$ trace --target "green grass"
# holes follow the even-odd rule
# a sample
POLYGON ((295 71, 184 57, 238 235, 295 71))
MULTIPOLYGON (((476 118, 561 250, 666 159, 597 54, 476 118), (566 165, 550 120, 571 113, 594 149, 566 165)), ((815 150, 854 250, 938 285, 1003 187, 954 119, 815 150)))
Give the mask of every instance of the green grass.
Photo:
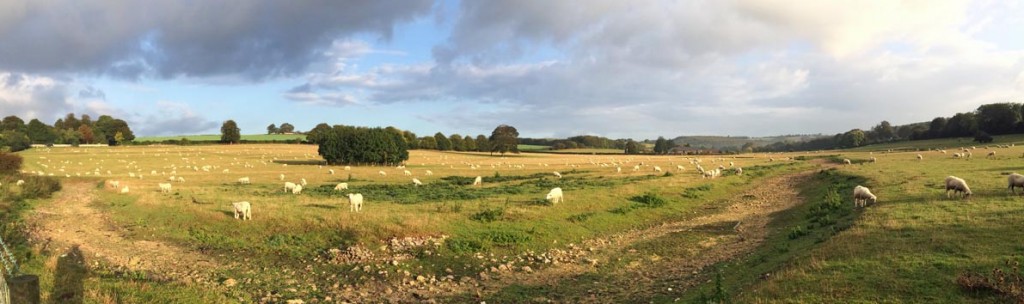
POLYGON ((611 149, 589 148, 580 148, 576 149, 571 149, 549 150, 528 150, 528 152, 539 152, 557 154, 624 154, 624 150, 620 149, 611 149))
POLYGON ((546 150, 550 149, 550 146, 537 145, 533 145, 519 144, 517 147, 519 151, 529 151, 542 150, 546 150))
MULTIPOLYGON (((170 140, 179 140, 184 138, 194 142, 215 142, 220 140, 220 135, 183 135, 181 136, 162 136, 140 137, 133 140, 136 142, 160 142, 170 140)), ((301 134, 257 134, 253 135, 242 135, 240 139, 251 141, 288 141, 305 139, 305 135, 301 134)))
POLYGON ((979 149, 985 146, 993 146, 1003 144, 1017 144, 1024 143, 1024 134, 1015 134, 1011 135, 1003 135, 993 136, 993 143, 978 143, 973 141, 973 137, 949 138, 896 142, 870 145, 847 150, 851 152, 884 151, 891 149, 897 151, 911 151, 935 149, 948 149, 951 153, 961 147, 978 147, 979 149))

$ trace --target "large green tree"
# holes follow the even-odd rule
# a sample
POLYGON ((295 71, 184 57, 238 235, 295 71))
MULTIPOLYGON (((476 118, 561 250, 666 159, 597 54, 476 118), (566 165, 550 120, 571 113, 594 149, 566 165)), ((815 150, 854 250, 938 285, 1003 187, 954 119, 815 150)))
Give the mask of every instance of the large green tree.
POLYGON ((994 104, 988 104, 980 106, 976 111, 978 126, 980 129, 994 135, 1009 134, 1014 132, 1018 124, 1021 120, 1021 116, 1017 108, 1020 105, 1008 103, 996 103, 994 104))
POLYGON ((463 138, 461 135, 457 134, 453 134, 449 136, 449 141, 451 145, 452 150, 459 151, 464 151, 463 138))
POLYGON ((421 149, 430 150, 434 150, 438 148, 436 139, 432 136, 425 136, 419 140, 419 148, 421 149))
POLYGON ((465 151, 476 151, 477 147, 476 143, 474 139, 468 135, 466 135, 462 140, 462 150, 465 151))
POLYGON ((437 132, 434 136, 436 143, 437 149, 443 151, 445 151, 452 150, 451 143, 449 139, 442 133, 441 132, 437 132))
POLYGON ((625 145, 624 152, 626 154, 640 154, 641 150, 641 147, 639 143, 633 140, 628 140, 625 145))
POLYGON ((281 133, 292 133, 295 131, 295 127, 292 124, 288 123, 282 123, 280 127, 278 129, 280 134, 281 133))
POLYGON ((221 131, 221 142, 230 144, 239 143, 241 139, 240 129, 235 121, 231 120, 227 120, 222 124, 221 131))
POLYGON ((15 131, 23 133, 27 131, 27 127, 22 119, 17 116, 12 115, 3 118, 0 122, 0 131, 15 131))
POLYGON ((519 134, 515 127, 502 124, 497 127, 493 130, 489 140, 491 144, 491 153, 498 152, 503 155, 508 152, 519 153, 518 148, 518 138, 519 134))
POLYGON ((53 128, 40 121, 37 119, 33 119, 28 123, 27 130, 27 135, 33 143, 40 144, 51 144, 55 142, 57 135, 53 128))
POLYGON ((275 123, 273 123, 267 126, 267 134, 275 134, 279 133, 279 130, 275 123))
POLYGON ((382 128, 368 128, 336 125, 322 137, 322 142, 319 146, 318 152, 330 164, 361 164, 384 165, 395 165, 408 160, 408 151, 405 141, 400 132, 389 131, 382 128))
POLYGON ((840 141, 839 145, 843 148, 849 148, 858 147, 862 145, 866 142, 866 133, 859 129, 855 129, 845 133, 840 136, 840 141))
POLYGON ((475 143, 476 141, 477 151, 482 152, 489 152, 491 151, 491 147, 489 139, 485 135, 481 134, 476 137, 475 143))
POLYGON ((9 130, 0 132, 0 151, 7 150, 11 152, 16 152, 21 151, 27 149, 31 147, 31 141, 28 136, 21 132, 9 130))
POLYGON ((332 127, 325 123, 321 123, 316 125, 313 129, 308 132, 306 137, 307 141, 311 142, 315 144, 321 144, 325 138, 328 132, 332 132, 332 127))

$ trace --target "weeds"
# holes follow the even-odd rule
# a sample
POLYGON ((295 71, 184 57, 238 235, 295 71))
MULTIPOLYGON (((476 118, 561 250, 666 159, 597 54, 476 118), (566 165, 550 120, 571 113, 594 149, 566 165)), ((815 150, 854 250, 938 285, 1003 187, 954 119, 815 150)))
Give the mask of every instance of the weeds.
POLYGON ((990 277, 986 277, 980 273, 972 272, 966 272, 962 273, 957 277, 956 282, 964 291, 977 293, 986 292, 992 292, 1018 303, 1024 303, 1024 277, 1019 268, 1019 262, 1007 260, 1004 265, 1010 268, 1005 271, 998 267, 994 268, 990 277))

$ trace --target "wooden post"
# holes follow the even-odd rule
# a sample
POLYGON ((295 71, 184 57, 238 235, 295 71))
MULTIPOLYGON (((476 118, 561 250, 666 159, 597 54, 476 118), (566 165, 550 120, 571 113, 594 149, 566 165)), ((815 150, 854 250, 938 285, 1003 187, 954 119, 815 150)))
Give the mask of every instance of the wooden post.
POLYGON ((38 276, 34 275, 20 275, 20 276, 12 278, 7 282, 9 287, 11 303, 40 304, 40 289, 38 276))

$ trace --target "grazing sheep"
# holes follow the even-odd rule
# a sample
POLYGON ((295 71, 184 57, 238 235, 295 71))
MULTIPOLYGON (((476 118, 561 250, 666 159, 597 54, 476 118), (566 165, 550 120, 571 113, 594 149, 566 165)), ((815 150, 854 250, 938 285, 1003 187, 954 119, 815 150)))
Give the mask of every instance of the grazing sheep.
POLYGON ((345 171, 349 171, 351 170, 351 166, 345 166, 344 169, 345 171))
POLYGON ((335 186, 334 190, 345 190, 349 189, 349 188, 347 183, 340 183, 335 186))
POLYGON ((921 154, 917 154, 916 157, 918 160, 923 160, 923 156, 921 154))
POLYGON ((948 176, 945 180, 945 186, 947 197, 950 198, 949 190, 954 190, 953 194, 961 193, 961 197, 971 197, 972 193, 967 184, 963 179, 953 176, 948 176))
POLYGON ((482 178, 481 176, 478 176, 474 179, 473 186, 482 186, 482 178))
POLYGON ((381 176, 386 176, 387 174, 386 172, 382 171, 378 171, 378 174, 381 176))
POLYGON ((174 176, 170 176, 168 179, 168 181, 174 182, 176 179, 176 177, 174 176))
POLYGON ((158 185, 161 192, 164 193, 168 193, 172 191, 172 185, 169 183, 159 183, 158 185))
POLYGON ((412 175, 411 171, 407 170, 404 170, 403 172, 405 176, 410 176, 412 175))
POLYGON ((622 168, 619 166, 617 166, 616 169, 616 173, 620 173, 622 172, 622 168))
POLYGON ((633 171, 635 172, 640 170, 640 165, 636 165, 633 167, 633 171))
POLYGON ((953 159, 958 159, 962 157, 961 153, 954 153, 952 156, 953 159))
POLYGON ((186 180, 182 177, 178 177, 177 180, 177 182, 182 183, 186 182, 184 181, 186 180))
POLYGON ((249 177, 241 177, 243 178, 239 178, 238 181, 239 184, 250 184, 250 180, 249 177))
POLYGON ((425 173, 425 175, 430 176, 434 175, 432 174, 434 173, 430 170, 426 170, 425 173))
POLYGON ((867 203, 875 204, 877 198, 868 188, 858 185, 853 190, 854 201, 855 207, 866 207, 867 203))
POLYGON ((296 185, 292 190, 292 194, 296 194, 296 195, 301 193, 303 189, 303 186, 301 185, 296 185))
POLYGON ((996 156, 996 152, 995 151, 991 151, 987 154, 986 158, 990 158, 988 157, 994 158, 996 156))
MULTIPOLYGON (((1020 186, 1023 190, 1024 188, 1024 175, 1022 175, 1017 173, 1013 173, 1008 176, 1008 188, 1012 191, 1010 192, 1015 193, 1015 188, 1020 186)), ((1024 192, 1021 193, 1024 194, 1024 192)))
POLYGON ((292 191, 297 185, 294 183, 290 182, 286 182, 284 186, 284 192, 286 193, 292 191))
POLYGON ((736 167, 735 170, 735 174, 738 175, 742 175, 743 171, 741 167, 736 167))
POLYGON ((843 159, 843 163, 846 165, 848 165, 852 164, 851 160, 849 159, 843 159))
POLYGON ((662 169, 658 166, 653 166, 653 170, 656 172, 662 172, 662 169))
POLYGON ((562 190, 560 187, 556 187, 551 190, 550 191, 546 196, 546 200, 547 200, 553 204, 564 202, 564 198, 562 190))
POLYGON ((332 169, 329 169, 328 172, 329 175, 334 175, 335 173, 336 172, 332 169))
POLYGON ((303 186, 307 186, 308 184, 306 180, 307 179, 302 178, 300 181, 300 185, 303 186))
POLYGON ((677 170, 683 171, 684 169, 685 171, 685 167, 681 165, 676 165, 677 170))
POLYGON ((236 202, 232 203, 234 211, 234 218, 238 220, 240 216, 243 221, 247 220, 251 220, 251 206, 249 202, 245 201, 241 202, 236 202))
POLYGON ((120 188, 120 184, 119 181, 108 181, 108 185, 113 188, 116 189, 120 188))
POLYGON ((415 186, 421 186, 424 184, 421 181, 416 178, 413 178, 412 181, 415 186))
POLYGON ((875 157, 871 157, 870 160, 871 163, 873 163, 877 162, 877 158, 875 157))
POLYGON ((129 193, 129 189, 128 185, 125 185, 125 186, 121 188, 120 192, 121 194, 125 194, 129 193))
POLYGON ((556 177, 560 179, 561 177, 562 179, 562 175, 559 172, 555 171, 553 173, 556 177))
POLYGON ((350 203, 350 211, 353 212, 360 212, 362 208, 363 202, 363 196, 361 193, 357 193, 353 194, 351 192, 348 196, 350 203))
POLYGON ((279 180, 282 181, 286 180, 285 179, 285 175, 284 174, 280 174, 279 176, 279 180))

